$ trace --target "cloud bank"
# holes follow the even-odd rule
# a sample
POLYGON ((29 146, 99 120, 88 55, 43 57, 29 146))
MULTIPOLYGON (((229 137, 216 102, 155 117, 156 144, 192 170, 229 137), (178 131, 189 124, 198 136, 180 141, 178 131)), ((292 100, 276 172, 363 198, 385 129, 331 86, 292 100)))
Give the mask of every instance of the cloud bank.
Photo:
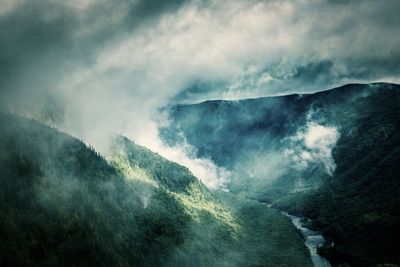
POLYGON ((299 130, 295 136, 289 138, 290 140, 290 148, 285 150, 284 154, 300 168, 305 168, 311 164, 320 163, 322 164, 329 175, 332 175, 336 167, 336 165, 332 156, 332 151, 338 140, 340 135, 338 129, 332 126, 325 126, 316 122, 310 121, 304 128, 299 130))
MULTIPOLYGON (((158 123, 163 120, 159 111, 162 107, 178 102, 194 102, 214 98, 234 99, 299 92, 312 92, 349 82, 387 81, 398 82, 400 75, 400 35, 398 35, 400 1, 301 1, 225 1, 201 0, 186 1, 180 0, 164 1, 120 0, 116 1, 90 0, 56 1, 0 0, 0 86, 1 104, 3 108, 46 120, 94 145, 100 150, 106 146, 107 137, 114 132, 123 134, 173 160, 180 162, 189 161, 186 147, 179 152, 171 151, 162 144, 158 137, 158 123)), ((194 163, 205 177, 209 175, 207 159, 194 163)))

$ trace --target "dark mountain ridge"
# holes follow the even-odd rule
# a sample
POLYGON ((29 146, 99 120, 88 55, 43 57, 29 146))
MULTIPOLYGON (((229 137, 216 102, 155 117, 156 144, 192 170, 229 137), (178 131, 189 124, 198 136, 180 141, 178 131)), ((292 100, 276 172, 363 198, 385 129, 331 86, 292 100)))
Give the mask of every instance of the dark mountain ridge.
POLYGON ((171 126, 161 129, 163 139, 172 146, 186 142, 198 149, 198 156, 212 159, 216 164, 233 172, 228 187, 232 192, 271 203, 284 210, 311 218, 318 229, 322 230, 335 245, 324 249, 324 253, 336 264, 347 263, 353 266, 370 266, 375 264, 392 263, 400 264, 400 259, 397 254, 400 249, 400 233, 398 229, 400 214, 400 180, 398 174, 400 170, 398 165, 400 144, 400 85, 387 83, 353 84, 312 94, 282 96, 234 101, 210 101, 193 105, 178 105, 170 109, 171 126))
POLYGON ((143 147, 138 146, 125 137, 117 136, 113 141, 108 154, 104 157, 79 140, 57 130, 19 116, 0 113, 0 219, 0 266, 7 266, 272 266, 312 266, 301 236, 285 217, 253 201, 235 199, 227 193, 210 191, 184 167, 169 161, 143 147))

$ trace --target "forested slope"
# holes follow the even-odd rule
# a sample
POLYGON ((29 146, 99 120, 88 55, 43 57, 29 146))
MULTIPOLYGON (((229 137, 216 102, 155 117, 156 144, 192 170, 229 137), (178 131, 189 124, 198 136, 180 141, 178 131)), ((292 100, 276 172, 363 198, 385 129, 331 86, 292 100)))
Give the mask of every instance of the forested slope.
MULTIPOLYGON (((400 86, 395 84, 378 83, 374 84, 353 84, 313 94, 272 97, 235 101, 210 101, 193 105, 181 105, 170 108, 170 117, 173 123, 167 128, 162 129, 164 139, 172 146, 184 141, 198 148, 198 155, 211 158, 218 164, 239 175, 231 180, 230 188, 234 192, 269 202, 284 210, 311 218, 317 228, 323 231, 334 244, 325 248, 323 252, 335 263, 349 263, 353 266, 369 266, 374 264, 393 263, 399 264, 400 238, 399 224, 400 220, 400 164, 400 86), (334 132, 335 140, 327 146, 317 146, 326 140, 318 137, 328 131, 334 132), (303 156, 310 156, 317 155, 311 160, 305 161, 303 156), (311 127, 316 127, 314 132, 306 132, 311 127), (307 141, 316 147, 307 148, 307 141), (296 165, 300 160, 301 168, 296 165)), ((327 135, 328 142, 333 135, 327 135)))
POLYGON ((187 169, 169 161, 122 137, 116 137, 106 159, 77 139, 54 129, 15 115, 0 114, 0 224, 0 266, 7 266, 279 266, 311 266, 310 261, 301 236, 285 217, 252 201, 238 200, 228 194, 209 191, 187 169))

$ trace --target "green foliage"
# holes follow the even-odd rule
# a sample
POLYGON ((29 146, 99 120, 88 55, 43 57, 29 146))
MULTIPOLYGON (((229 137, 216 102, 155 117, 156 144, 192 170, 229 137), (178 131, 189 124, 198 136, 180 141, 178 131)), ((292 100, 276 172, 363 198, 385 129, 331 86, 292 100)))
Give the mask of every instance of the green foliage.
POLYGON ((96 152, 80 141, 56 130, 17 116, 0 114, 0 210, 0 266, 311 266, 302 238, 288 220, 257 203, 236 200, 224 194, 209 191, 185 168, 169 161, 121 137, 116 139, 107 161, 96 152))
POLYGON ((188 169, 164 158, 142 146, 137 145, 123 136, 116 136, 111 144, 109 154, 107 156, 114 166, 120 169, 123 162, 126 168, 127 167, 133 170, 142 170, 147 177, 165 187, 175 190, 185 191, 186 187, 198 180, 192 175, 188 169))
POLYGON ((400 157, 400 91, 382 88, 369 91, 365 90, 343 102, 334 104, 326 103, 321 107, 325 110, 325 116, 328 120, 341 128, 341 136, 334 151, 334 157, 337 167, 335 174, 330 178, 315 192, 282 198, 276 205, 293 213, 302 214, 313 219, 315 225, 335 242, 335 246, 322 249, 321 253, 337 264, 346 262, 352 266, 366 266, 389 263, 399 264, 400 238, 400 231, 398 226, 400 222, 400 182, 398 175, 400 168, 398 164, 400 157))
POLYGON ((353 266, 367 266, 379 264, 400 264, 400 227, 400 182, 399 178, 400 166, 400 86, 395 84, 378 83, 376 84, 351 84, 335 89, 307 95, 296 95, 254 99, 239 101, 209 101, 194 105, 180 105, 171 109, 170 115, 173 122, 169 128, 163 129, 162 137, 172 145, 181 142, 176 136, 184 136, 188 142, 198 148, 198 155, 210 158, 219 165, 239 173, 230 184, 231 191, 237 194, 243 194, 274 205, 291 213, 310 217, 314 222, 314 226, 321 230, 336 245, 321 250, 334 264, 349 264, 353 266), (278 165, 275 169, 284 168, 283 174, 274 175, 274 169, 267 169, 270 173, 262 172, 263 164, 257 171, 264 175, 257 179, 251 178, 247 169, 254 169, 253 163, 269 153, 286 148, 285 138, 292 136, 309 121, 310 117, 323 125, 331 125, 338 128, 340 137, 333 151, 333 157, 337 167, 332 177, 326 174, 325 170, 316 164, 310 165, 304 170, 299 170, 286 165, 278 165), (300 181, 302 186, 300 191, 295 185, 300 181), (246 164, 247 157, 253 160, 246 164))
POLYGON ((145 189, 146 185, 127 183, 122 176, 94 151, 89 149, 81 142, 55 130, 49 129, 34 122, 13 116, 2 115, 1 123, 3 131, 0 137, 1 152, 0 163, 1 175, 0 200, 1 226, 0 235, 2 241, 0 247, 2 266, 112 266, 159 265, 169 254, 173 247, 183 243, 185 227, 188 219, 182 210, 182 206, 162 190, 154 191, 148 208, 144 209, 139 191, 145 189))

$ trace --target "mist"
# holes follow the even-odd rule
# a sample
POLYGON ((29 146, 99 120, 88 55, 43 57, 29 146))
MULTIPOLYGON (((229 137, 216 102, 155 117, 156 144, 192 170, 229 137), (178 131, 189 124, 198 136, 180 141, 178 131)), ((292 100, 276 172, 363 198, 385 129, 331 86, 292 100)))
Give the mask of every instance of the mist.
POLYGON ((332 126, 327 126, 311 121, 306 126, 299 129, 295 136, 289 137, 290 147, 284 150, 284 154, 297 166, 301 169, 307 167, 311 164, 322 163, 327 173, 331 176, 337 166, 332 156, 332 150, 336 144, 340 136, 337 128, 332 126))
POLYGON ((280 183, 288 179, 293 179, 294 184, 286 185, 289 192, 295 192, 299 190, 309 190, 318 188, 319 184, 318 178, 314 181, 310 183, 307 178, 309 172, 314 172, 313 176, 318 177, 316 170, 322 177, 326 175, 332 177, 336 168, 336 164, 332 155, 332 151, 340 137, 339 130, 333 126, 321 124, 320 122, 309 120, 304 125, 300 124, 297 129, 294 135, 284 137, 263 139, 256 135, 246 138, 258 142, 262 149, 256 149, 252 146, 246 145, 239 150, 238 156, 227 179, 229 188, 246 196, 257 197, 264 192, 280 183))
MULTIPOLYGON (((398 27, 398 1, 387 1, 383 4, 375 1, 232 1, 225 3, 218 1, 116 1, 112 3, 93 0, 60 2, 49 0, 39 1, 15 0, 0 2, 1 73, 0 84, 2 109, 38 119, 80 138, 104 154, 114 133, 122 134, 167 158, 189 167, 194 174, 211 188, 224 187, 229 175, 225 169, 217 166, 209 159, 196 157, 195 149, 188 144, 173 148, 166 146, 159 137, 159 128, 166 122, 161 111, 164 107, 178 103, 192 103, 210 99, 232 99, 319 91, 348 82, 397 81, 400 70, 397 63, 400 57, 398 27)), ((324 158, 328 171, 335 169, 329 159, 329 151, 315 147, 313 140, 309 145, 315 156, 324 158)))

